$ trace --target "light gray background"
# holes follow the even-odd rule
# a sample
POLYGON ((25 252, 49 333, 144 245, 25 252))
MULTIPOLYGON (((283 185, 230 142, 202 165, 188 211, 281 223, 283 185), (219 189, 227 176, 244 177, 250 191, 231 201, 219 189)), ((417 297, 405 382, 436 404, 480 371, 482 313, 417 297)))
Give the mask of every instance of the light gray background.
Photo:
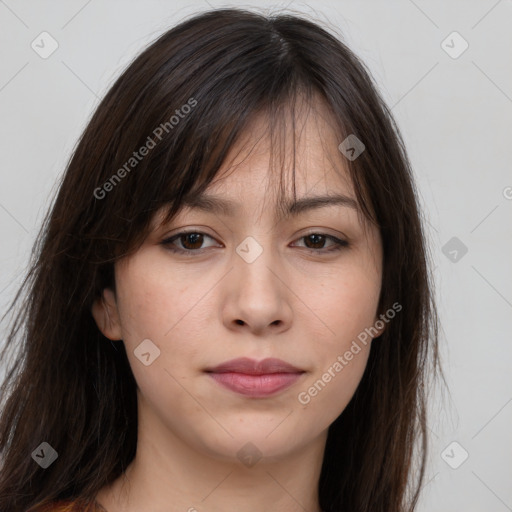
MULTIPOLYGON (((44 213, 73 148, 93 109, 119 73, 146 44, 189 14, 214 6, 272 7, 274 11, 287 7, 330 22, 340 31, 348 44, 368 65, 402 130, 416 175, 430 240, 443 331, 441 338, 443 362, 452 396, 443 402, 437 392, 432 395, 430 426, 431 449, 427 482, 423 491, 419 512, 512 512, 512 355, 511 328, 512 290, 510 217, 512 206, 511 140, 512 94, 512 2, 503 0, 459 1, 330 1, 275 3, 254 0, 251 4, 206 2, 63 0, 56 1, 0 0, 0 126, 1 162, 0 213, 1 247, 0 306, 3 313, 21 280, 44 213), (43 60, 30 45, 45 30, 60 44, 53 55, 43 60), (440 44, 455 30, 469 43, 469 48, 457 58, 450 57, 440 44), (454 263, 441 249, 456 236, 469 250, 454 263), (463 448, 470 455, 456 470, 449 466, 460 463, 463 448)), ((446 42, 456 50, 462 46, 453 37, 446 42)))

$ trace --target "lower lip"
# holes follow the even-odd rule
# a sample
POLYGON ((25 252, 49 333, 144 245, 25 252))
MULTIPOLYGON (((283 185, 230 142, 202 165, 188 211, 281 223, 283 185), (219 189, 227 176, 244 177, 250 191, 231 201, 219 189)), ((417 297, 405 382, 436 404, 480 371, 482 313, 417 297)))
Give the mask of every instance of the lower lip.
POLYGON ((301 377, 302 373, 276 373, 260 375, 251 375, 247 374, 226 372, 227 373, 208 373, 212 378, 221 385, 233 391, 246 396, 255 397, 266 397, 274 394, 287 388, 296 382, 301 377))

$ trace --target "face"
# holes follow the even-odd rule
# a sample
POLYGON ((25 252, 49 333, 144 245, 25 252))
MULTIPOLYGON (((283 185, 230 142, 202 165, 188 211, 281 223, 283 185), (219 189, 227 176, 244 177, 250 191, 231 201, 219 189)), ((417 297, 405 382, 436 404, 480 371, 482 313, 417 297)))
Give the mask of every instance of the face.
MULTIPOLYGON (((376 227, 363 225, 351 183, 325 108, 319 103, 301 117, 302 129, 296 150, 295 175, 297 203, 303 206, 286 215, 276 208, 278 172, 269 165, 269 142, 261 135, 268 132, 264 117, 256 119, 212 184, 206 194, 230 202, 232 211, 211 208, 213 202, 183 208, 169 224, 159 226, 156 215, 152 231, 139 251, 115 264, 116 293, 106 289, 103 302, 96 302, 92 311, 102 332, 111 339, 123 339, 138 389, 140 428, 190 450, 219 459, 234 460, 254 452, 276 460, 325 440, 328 426, 341 414, 356 390, 366 366, 372 339, 361 342, 361 334, 378 320, 377 306, 381 288, 382 254, 380 235, 376 227), (302 199, 330 195, 345 196, 341 202, 307 204, 302 199), (280 360, 257 366, 257 362, 271 358, 280 360), (229 362, 239 358, 249 358, 244 362, 229 362)), ((286 179, 287 201, 293 200, 291 179, 286 179)))

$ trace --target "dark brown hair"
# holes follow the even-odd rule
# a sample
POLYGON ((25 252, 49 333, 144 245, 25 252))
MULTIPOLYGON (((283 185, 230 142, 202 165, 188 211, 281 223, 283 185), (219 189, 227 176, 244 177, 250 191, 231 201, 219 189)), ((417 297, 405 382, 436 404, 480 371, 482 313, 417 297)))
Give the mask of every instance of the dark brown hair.
POLYGON ((414 510, 423 483, 427 448, 426 395, 427 378, 441 372, 437 346, 438 328, 425 240, 411 169, 399 130, 364 64, 340 40, 319 23, 292 14, 266 15, 239 9, 219 9, 195 15, 163 34, 137 57, 119 77, 98 106, 75 149, 33 251, 32 266, 8 313, 16 311, 1 361, 9 369, 2 387, 2 415, 0 423, 0 511, 21 512, 54 499, 93 499, 101 487, 117 478, 134 458, 137 439, 136 385, 122 341, 112 342, 102 335, 91 316, 91 305, 106 286, 114 286, 113 263, 136 250, 144 240, 156 211, 167 206, 169 221, 188 197, 201 193, 211 183, 231 148, 257 113, 266 114, 271 134, 277 131, 284 108, 292 109, 300 97, 308 103, 319 97, 331 110, 340 143, 352 133, 365 144, 365 152, 347 164, 363 214, 381 230, 384 255, 380 314, 397 302, 404 306, 371 349, 366 371, 350 403, 329 429, 319 487, 320 505, 324 511, 397 512, 414 510), (42 441, 52 445, 59 457, 44 470, 30 456, 42 441), (150 149, 142 159, 131 160, 142 146, 150 149), (19 349, 12 362, 7 361, 8 349, 19 349))

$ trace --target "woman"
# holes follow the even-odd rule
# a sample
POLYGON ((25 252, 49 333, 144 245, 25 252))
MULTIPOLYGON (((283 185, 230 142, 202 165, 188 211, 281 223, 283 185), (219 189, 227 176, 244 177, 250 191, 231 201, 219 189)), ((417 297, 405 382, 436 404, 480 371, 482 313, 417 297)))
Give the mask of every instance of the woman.
POLYGON ((363 64, 343 43, 312 21, 291 15, 265 16, 239 9, 222 9, 199 14, 163 34, 132 63, 104 97, 75 149, 36 248, 34 264, 24 284, 29 292, 9 335, 7 349, 21 338, 20 350, 4 384, 0 439, 3 461, 0 476, 0 510, 19 511, 61 510, 154 511, 278 510, 398 512, 414 510, 423 480, 427 447, 425 388, 428 378, 439 371, 436 316, 426 258, 426 248, 411 170, 399 131, 363 64), (412 478, 416 455, 420 468, 412 478))

